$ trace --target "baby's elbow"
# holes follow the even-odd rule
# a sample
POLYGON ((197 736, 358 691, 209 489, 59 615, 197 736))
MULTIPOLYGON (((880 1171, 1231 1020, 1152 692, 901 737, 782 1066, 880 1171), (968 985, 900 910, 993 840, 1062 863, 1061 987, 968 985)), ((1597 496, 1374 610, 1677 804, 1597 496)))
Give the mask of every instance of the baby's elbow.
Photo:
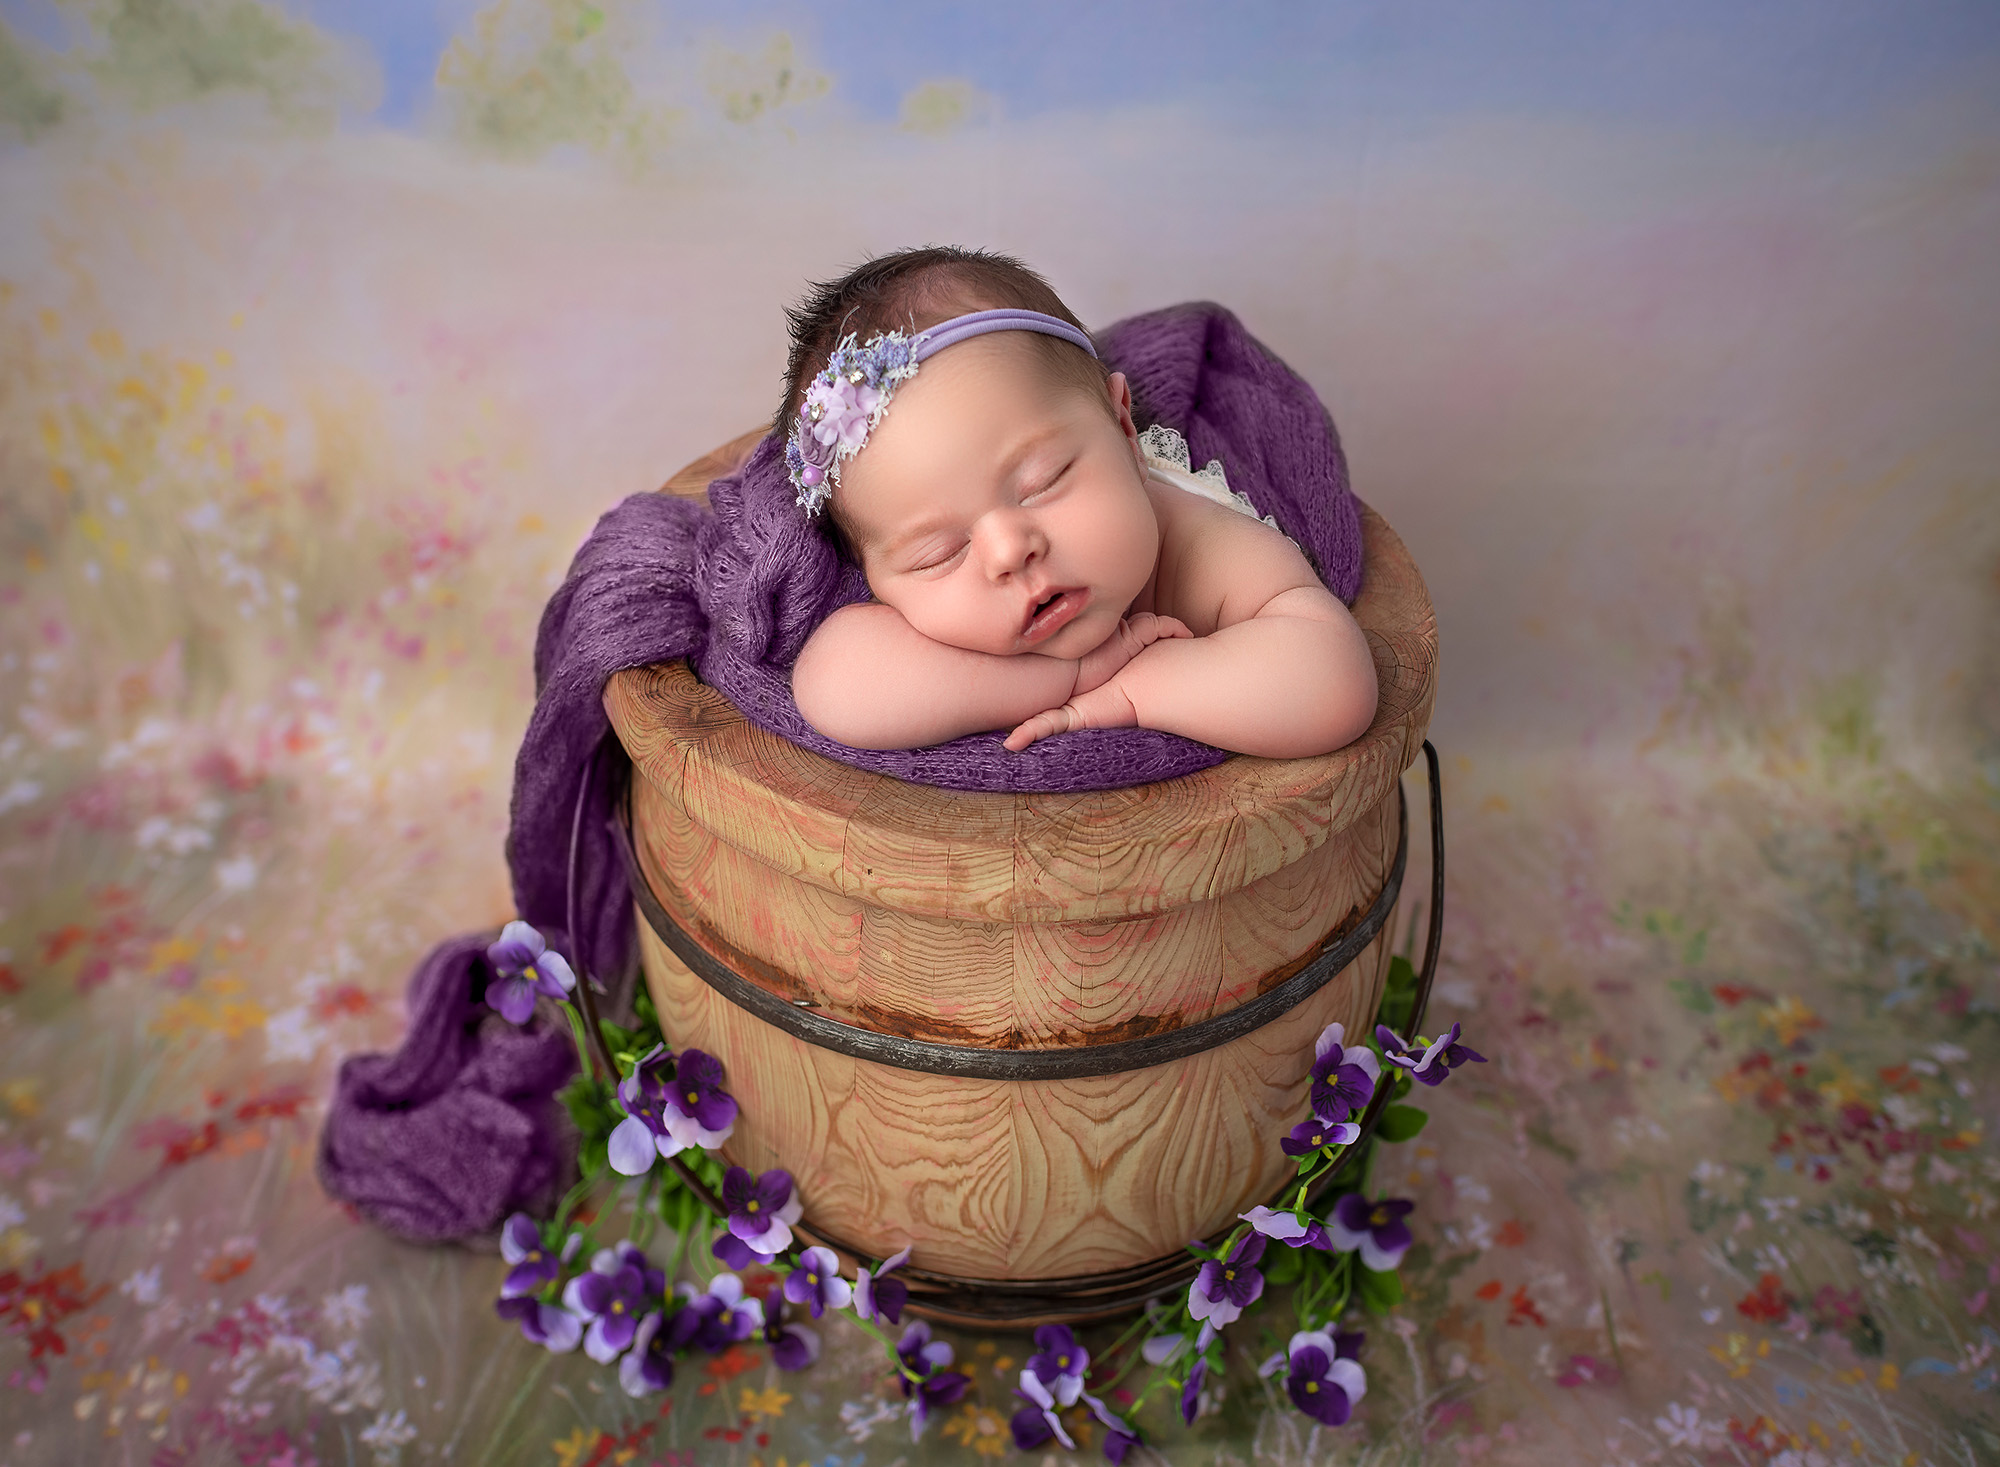
POLYGON ((1359 667, 1344 667, 1325 684, 1324 695, 1316 700, 1310 718, 1310 756, 1333 753, 1360 739, 1372 726, 1378 707, 1379 691, 1371 657, 1363 661, 1359 667))

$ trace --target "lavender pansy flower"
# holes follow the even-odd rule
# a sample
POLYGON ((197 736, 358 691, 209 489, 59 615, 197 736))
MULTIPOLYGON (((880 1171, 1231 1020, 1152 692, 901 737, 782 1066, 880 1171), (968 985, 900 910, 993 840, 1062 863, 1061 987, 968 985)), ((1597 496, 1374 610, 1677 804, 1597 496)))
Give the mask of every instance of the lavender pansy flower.
POLYGON ((517 1212, 509 1217, 503 1228, 500 1242, 503 1259, 513 1266, 502 1285, 501 1298, 508 1298, 535 1293, 548 1283, 560 1277, 563 1263, 573 1256, 581 1244, 581 1234, 572 1232, 559 1256, 544 1246, 538 1225, 525 1213, 517 1212))
POLYGON ((1065 1407, 1076 1403, 1082 1392, 1084 1373, 1090 1361, 1089 1352, 1076 1341, 1070 1328, 1062 1325, 1045 1325, 1035 1331, 1034 1342, 1040 1352, 1028 1359, 1027 1368, 1048 1390, 1058 1405, 1065 1407))
POLYGON ((901 1368, 898 1378, 903 1393, 909 1401, 913 1441, 920 1438, 932 1406, 954 1404, 970 1385, 970 1378, 962 1373, 946 1370, 955 1356, 948 1342, 932 1340, 929 1326, 921 1321, 914 1321, 897 1343, 896 1354, 901 1368))
POLYGON ((766 1314, 761 1296, 746 1295, 742 1279, 734 1273, 722 1273, 711 1281, 703 1298, 712 1302, 713 1307, 708 1310, 702 1343, 714 1353, 731 1344, 750 1339, 766 1326, 766 1314))
POLYGON ((674 1077, 677 1057, 663 1045, 656 1045, 636 1062, 632 1073, 619 1081, 616 1096, 627 1117, 614 1128, 608 1140, 609 1163, 615 1171, 627 1176, 641 1175, 650 1169, 656 1157, 672 1157, 687 1147, 670 1134, 665 1117, 667 1088, 674 1077))
POLYGON ((1333 1426, 1344 1424, 1366 1391, 1365 1373, 1344 1346, 1359 1343, 1359 1336, 1334 1336, 1324 1331, 1303 1331, 1293 1334, 1286 1351, 1290 1370, 1286 1383, 1288 1395, 1299 1409, 1323 1424, 1333 1426))
POLYGON ((1016 1395, 1030 1403, 1011 1418, 1010 1430, 1018 1448, 1029 1451, 1052 1438, 1073 1451, 1075 1444, 1063 1427, 1058 1414, 1059 1404, 1054 1394, 1032 1368, 1021 1371, 1016 1395))
POLYGON ((485 1001, 511 1023, 522 1024, 531 1016, 537 993, 561 1000, 575 988, 576 978, 565 959, 549 947, 539 931, 527 922, 516 920, 505 924, 498 940, 487 948, 487 958, 496 975, 485 991, 485 1001))
POLYGON ((1351 1120, 1330 1125, 1315 1117, 1296 1126, 1288 1137, 1280 1141, 1280 1147, 1286 1154, 1296 1157, 1306 1157, 1326 1147, 1352 1144, 1360 1135, 1360 1126, 1351 1120))
POLYGON ((1343 1252, 1359 1251, 1362 1263, 1371 1270, 1382 1272, 1396 1269, 1414 1237, 1404 1219, 1415 1207, 1409 1200, 1386 1199, 1372 1203, 1356 1192, 1341 1196, 1325 1227, 1335 1250, 1343 1252))
POLYGON ((911 1248, 907 1246, 883 1262, 873 1274, 866 1268, 859 1268, 854 1282, 852 1306, 857 1317, 865 1321, 882 1320, 892 1325, 900 1322, 900 1314, 908 1298, 908 1287, 903 1281, 887 1277, 891 1272, 906 1263, 911 1255, 911 1248))
POLYGON ((1332 1246, 1324 1228, 1316 1219, 1302 1223, 1291 1211, 1277 1211, 1261 1205, 1240 1216, 1240 1220, 1248 1221, 1256 1232, 1293 1248, 1310 1247, 1330 1252, 1332 1246))
POLYGON ((785 1297, 792 1303, 807 1304, 814 1319, 819 1318, 827 1307, 844 1308, 853 1297, 853 1287, 838 1273, 839 1259, 831 1250, 824 1247, 810 1247, 803 1252, 799 1266, 788 1274, 784 1282, 785 1297))
POLYGON ((1265 1280, 1255 1265, 1261 1258, 1266 1245, 1266 1237, 1254 1231, 1238 1243, 1225 1261, 1209 1260, 1203 1264, 1190 1288, 1188 1307, 1193 1318, 1212 1322, 1219 1329, 1236 1320, 1247 1307, 1262 1295, 1265 1280))
POLYGON ((1388 1027, 1377 1025, 1376 1036, 1387 1062, 1407 1071, 1416 1079, 1430 1087, 1442 1083, 1451 1070, 1469 1062, 1486 1063, 1485 1057, 1459 1042, 1461 1027, 1456 1021, 1448 1032, 1433 1042, 1420 1035, 1407 1047, 1388 1027))
POLYGON ((1347 1121, 1352 1114, 1365 1108, 1372 1096, 1380 1073, 1375 1053, 1364 1045, 1346 1046, 1342 1024, 1329 1024, 1316 1041, 1309 1100, 1315 1118, 1331 1127, 1347 1121))
POLYGON ((576 1348, 583 1338, 585 1322, 561 1305, 543 1303, 527 1295, 500 1298, 496 1303, 496 1311, 502 1319, 518 1319, 523 1336, 553 1353, 566 1353, 576 1348))
POLYGON ((777 1253, 766 1253, 752 1248, 729 1232, 723 1231, 711 1242, 711 1253, 729 1269, 742 1270, 754 1266, 769 1266, 776 1261, 777 1253))
POLYGON ((738 1111, 737 1102, 720 1088, 725 1073, 721 1061, 701 1050, 689 1049, 680 1055, 673 1084, 667 1088, 664 1098, 663 1124, 668 1132, 681 1146, 714 1151, 730 1137, 738 1111))
POLYGON ((721 1191, 729 1232, 759 1254, 777 1255, 792 1246, 791 1224, 802 1215, 802 1203, 795 1195, 791 1175, 783 1169, 774 1169, 755 1176, 741 1166, 732 1166, 725 1176, 721 1191))

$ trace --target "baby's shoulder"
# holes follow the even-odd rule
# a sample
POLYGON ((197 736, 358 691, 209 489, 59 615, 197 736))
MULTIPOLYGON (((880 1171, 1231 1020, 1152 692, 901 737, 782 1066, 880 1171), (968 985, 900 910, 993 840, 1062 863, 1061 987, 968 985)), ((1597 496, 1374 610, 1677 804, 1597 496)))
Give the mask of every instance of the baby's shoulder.
POLYGON ((1147 486, 1162 533, 1151 610, 1183 621, 1197 637, 1252 617, 1276 595, 1299 586, 1317 587, 1322 584, 1296 545, 1276 529, 1237 510, 1149 474, 1147 486))

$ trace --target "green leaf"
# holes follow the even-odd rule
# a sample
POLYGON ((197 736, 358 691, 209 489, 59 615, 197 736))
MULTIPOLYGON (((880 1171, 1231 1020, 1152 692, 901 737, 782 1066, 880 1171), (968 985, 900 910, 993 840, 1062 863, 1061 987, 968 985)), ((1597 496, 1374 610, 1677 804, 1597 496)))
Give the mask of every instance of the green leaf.
POLYGON ((1384 1110, 1378 1123, 1377 1133, 1384 1141, 1394 1143, 1406 1141, 1418 1135, 1428 1122, 1428 1113, 1416 1107, 1407 1105, 1391 1105, 1384 1110))
POLYGON ((1399 1274, 1394 1271, 1378 1272, 1364 1267, 1358 1270, 1357 1291, 1364 1306, 1372 1313, 1385 1314, 1403 1299, 1403 1290, 1399 1274))
POLYGON ((1263 1270, 1268 1280, 1275 1285, 1288 1285, 1300 1277, 1302 1270, 1299 1250, 1286 1247, 1278 1249, 1276 1258, 1267 1257, 1263 1270))

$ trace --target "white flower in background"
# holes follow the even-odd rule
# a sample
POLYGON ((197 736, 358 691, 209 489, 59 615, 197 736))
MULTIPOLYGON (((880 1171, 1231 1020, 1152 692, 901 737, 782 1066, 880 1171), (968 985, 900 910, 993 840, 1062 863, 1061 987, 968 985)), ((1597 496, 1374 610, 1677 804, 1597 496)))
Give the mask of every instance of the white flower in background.
POLYGON ((1701 1450, 1717 1449, 1726 1443, 1726 1434, 1720 1426, 1704 1419, 1698 1409, 1669 1403, 1666 1414, 1655 1419, 1653 1426, 1662 1433, 1669 1445, 1701 1450))
POLYGON ((356 1331, 371 1317, 371 1309, 367 1301, 368 1289, 365 1284, 354 1284, 324 1296, 321 1307, 321 1315, 326 1324, 335 1331, 344 1333, 356 1331))
POLYGON ((39 798, 43 787, 36 781, 24 778, 16 780, 0 794, 0 813, 29 804, 39 798))
POLYGON ((161 1270, 159 1265, 133 1273, 119 1285, 119 1292, 143 1307, 157 1303, 161 1296, 161 1270))
POLYGON ((406 1412, 399 1409, 392 1417, 385 1411, 379 1412, 375 1421, 359 1434, 359 1439, 373 1450, 376 1463, 386 1466, 399 1461, 402 1448, 417 1436, 416 1428, 407 1420, 406 1412))
POLYGON ((246 854, 231 858, 218 864, 215 869, 216 881, 223 891, 246 891, 255 886, 258 876, 258 869, 254 858, 246 854))
POLYGON ((268 1057, 272 1062, 309 1061, 316 1055, 324 1039, 324 1026, 314 1019, 306 1006, 298 1005, 271 1016, 265 1024, 268 1057))

